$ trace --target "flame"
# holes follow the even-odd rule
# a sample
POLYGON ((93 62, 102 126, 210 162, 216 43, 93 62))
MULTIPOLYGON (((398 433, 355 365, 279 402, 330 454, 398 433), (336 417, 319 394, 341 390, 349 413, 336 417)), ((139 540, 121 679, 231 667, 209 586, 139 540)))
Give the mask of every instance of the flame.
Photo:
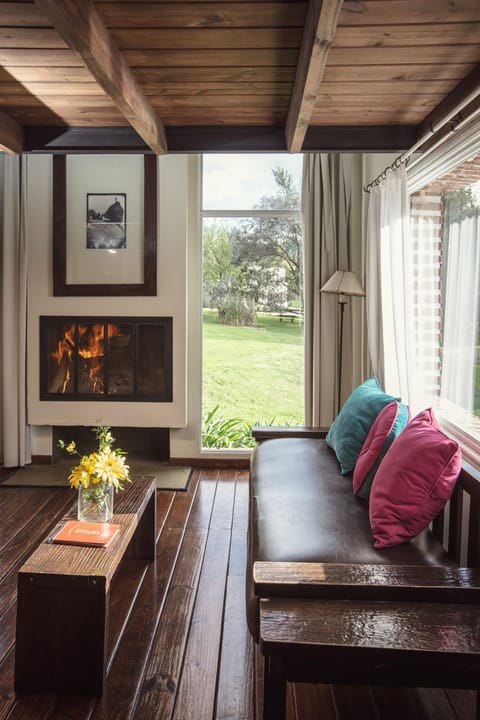
POLYGON ((89 386, 88 390, 94 393, 103 393, 104 385, 103 375, 104 361, 104 324, 94 324, 92 325, 79 325, 79 333, 78 354, 84 361, 84 369, 89 381, 89 386))
POLYGON ((104 355, 104 324, 94 324, 92 325, 79 325, 79 333, 78 354, 85 359, 99 357, 104 355))
MULTIPOLYGON (((65 393, 70 382, 75 352, 81 360, 79 371, 82 386, 81 392, 88 392, 100 394, 104 392, 104 367, 105 345, 105 323, 86 324, 78 324, 77 348, 75 348, 75 323, 65 328, 63 337, 59 340, 57 348, 51 355, 57 362, 59 367, 64 365, 64 377, 60 388, 57 392, 65 393), (82 388, 86 381, 87 389, 82 388)), ((116 324, 107 323, 107 338, 126 335, 116 324)))
POLYGON ((52 352, 51 355, 57 362, 59 366, 63 363, 65 367, 65 374, 59 390, 63 395, 66 392, 71 379, 71 368, 75 342, 75 325, 73 324, 65 329, 63 338, 58 343, 56 351, 52 352))
POLYGON ((75 325, 71 325, 65 329, 64 337, 58 342, 57 350, 52 353, 52 357, 56 359, 59 365, 61 363, 65 354, 68 360, 72 360, 74 345, 75 325))

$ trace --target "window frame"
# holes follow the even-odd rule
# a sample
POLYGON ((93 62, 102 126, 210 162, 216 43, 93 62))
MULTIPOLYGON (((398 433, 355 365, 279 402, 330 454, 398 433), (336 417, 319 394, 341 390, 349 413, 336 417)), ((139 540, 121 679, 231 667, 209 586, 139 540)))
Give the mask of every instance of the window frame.
MULTIPOLYGON (((204 220, 209 218, 216 219, 237 219, 287 217, 297 218, 303 224, 303 214, 301 204, 298 209, 248 209, 242 210, 204 209, 204 155, 209 153, 202 153, 199 158, 199 218, 200 254, 203 259, 203 238, 204 220)), ((202 445, 203 419, 203 362, 202 358, 200 376, 200 429, 199 438, 201 455, 213 457, 244 456, 251 454, 251 448, 238 449, 224 448, 207 448, 202 445)), ((203 323, 201 322, 201 357, 203 358, 203 323)), ((201 288, 203 293, 203 262, 201 268, 201 288)), ((251 153, 255 154, 266 154, 264 153, 251 153)), ((302 181, 300 177, 300 188, 302 181)), ((239 153, 230 153, 234 155, 239 153)))
MULTIPOLYGON (((437 394, 431 398, 431 403, 440 426, 444 432, 458 442, 462 451, 463 458, 475 468, 480 469, 480 436, 473 433, 470 428, 457 422, 449 416, 448 411, 442 403, 441 387, 442 371, 442 366, 440 361, 438 372, 436 376, 438 388, 437 394)), ((440 168, 438 174, 430 173, 427 183, 410 191, 410 199, 422 190, 428 194, 429 189, 434 188, 436 183, 446 176, 454 169, 460 168, 468 163, 464 160, 453 168, 440 168)), ((439 269, 440 275, 438 279, 440 284, 440 315, 444 314, 444 303, 443 292, 441 288, 442 279, 442 272, 444 235, 443 221, 441 227, 440 242, 441 246, 440 253, 439 269)), ((441 358, 443 347, 442 332, 440 329, 438 352, 441 358)), ((472 187, 478 181, 474 181, 461 187, 465 189, 472 187)), ((414 209, 411 203, 410 212, 411 219, 413 217, 414 209)), ((444 205, 439 216, 443 219, 444 205)), ((443 188, 441 193, 448 192, 448 188, 443 188)), ((443 402, 447 401, 446 397, 443 402)))

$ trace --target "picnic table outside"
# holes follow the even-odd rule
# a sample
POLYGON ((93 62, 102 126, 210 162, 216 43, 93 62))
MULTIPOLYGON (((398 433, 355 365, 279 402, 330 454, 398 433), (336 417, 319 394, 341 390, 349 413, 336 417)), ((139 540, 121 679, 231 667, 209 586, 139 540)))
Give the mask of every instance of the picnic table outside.
POLYGON ((291 309, 283 310, 279 312, 279 318, 281 322, 283 318, 290 319, 291 323, 297 318, 303 322, 304 313, 300 310, 291 309))

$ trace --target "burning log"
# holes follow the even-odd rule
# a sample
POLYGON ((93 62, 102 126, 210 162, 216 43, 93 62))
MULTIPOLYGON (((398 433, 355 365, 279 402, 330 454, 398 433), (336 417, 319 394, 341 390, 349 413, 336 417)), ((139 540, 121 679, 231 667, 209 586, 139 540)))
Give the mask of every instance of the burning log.
POLYGON ((54 377, 49 386, 49 392, 54 393, 66 393, 71 380, 71 361, 66 354, 63 354, 59 362, 58 368, 54 377))

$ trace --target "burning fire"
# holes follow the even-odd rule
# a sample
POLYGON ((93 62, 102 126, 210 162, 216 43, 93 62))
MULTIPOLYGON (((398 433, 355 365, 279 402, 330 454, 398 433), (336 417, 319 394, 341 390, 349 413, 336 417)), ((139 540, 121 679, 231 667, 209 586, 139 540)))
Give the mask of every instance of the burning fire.
POLYGON ((71 325, 65 329, 64 337, 58 342, 57 350, 51 354, 52 356, 57 362, 59 366, 63 366, 65 370, 61 387, 56 391, 58 392, 65 393, 71 380, 71 370, 73 355, 75 340, 75 325, 71 325))
MULTIPOLYGON (((65 327, 63 336, 58 342, 57 349, 51 353, 51 357, 57 362, 58 369, 50 385, 50 392, 67 393, 72 377, 72 371, 76 350, 79 360, 78 375, 79 373, 78 391, 89 393, 104 393, 105 323, 95 323, 93 324, 73 324, 65 327), (75 332, 77 326, 77 339, 75 332)), ((107 335, 108 339, 125 335, 117 325, 107 323, 107 335)))
POLYGON ((86 390, 96 393, 102 393, 104 388, 103 368, 104 366, 104 324, 95 324, 91 325, 78 325, 78 354, 84 361, 84 372, 81 373, 82 380, 88 378, 87 386, 86 390))

